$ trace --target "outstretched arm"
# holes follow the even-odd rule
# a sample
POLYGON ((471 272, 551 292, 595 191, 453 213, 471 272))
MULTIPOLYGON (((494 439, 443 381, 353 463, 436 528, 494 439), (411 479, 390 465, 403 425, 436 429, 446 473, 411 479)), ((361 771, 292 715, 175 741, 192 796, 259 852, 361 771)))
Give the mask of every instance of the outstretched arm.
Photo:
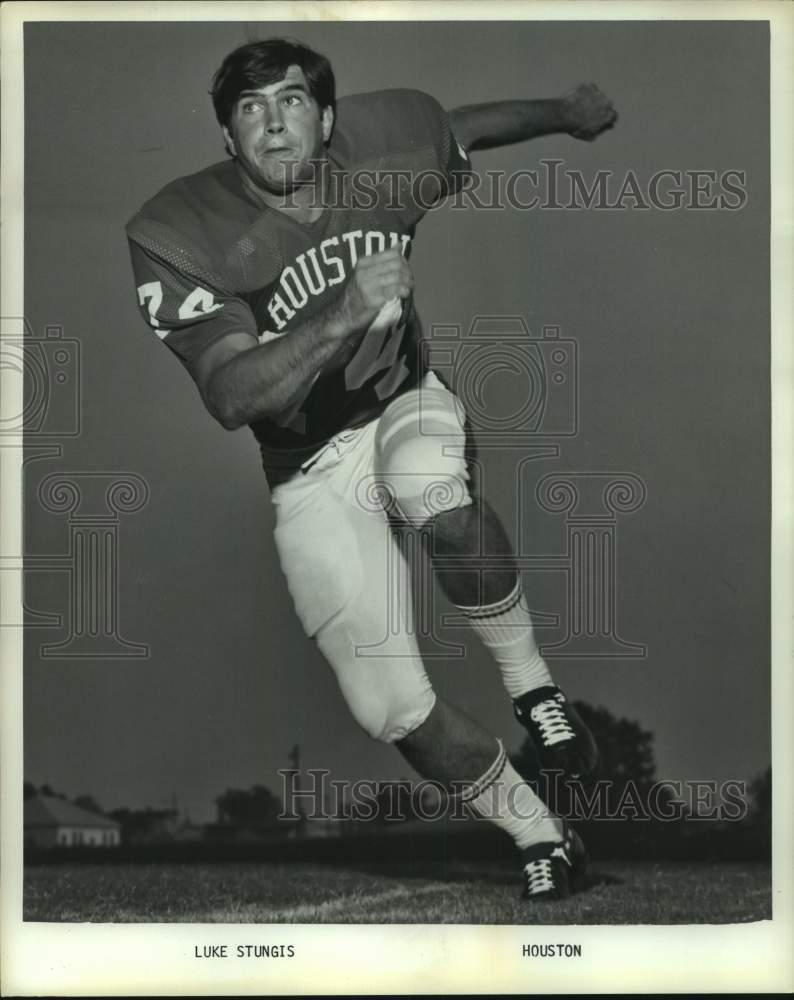
POLYGON ((469 151, 486 149, 516 143, 547 134, 565 133, 582 140, 591 141, 604 131, 612 127, 618 116, 612 103, 594 83, 582 84, 567 94, 555 99, 527 100, 516 100, 460 107, 449 111, 451 129, 457 140, 469 151))

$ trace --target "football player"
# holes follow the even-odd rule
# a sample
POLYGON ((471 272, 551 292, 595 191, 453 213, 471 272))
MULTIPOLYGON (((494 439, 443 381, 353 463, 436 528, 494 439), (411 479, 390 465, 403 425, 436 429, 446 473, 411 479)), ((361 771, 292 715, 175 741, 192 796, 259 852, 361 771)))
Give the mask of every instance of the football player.
POLYGON ((433 692, 415 641, 409 595, 395 601, 399 575, 408 573, 399 534, 407 525, 431 530, 431 558, 457 557, 458 570, 440 564, 436 579, 494 656, 519 720, 528 730, 543 766, 581 777, 596 765, 596 749, 590 734, 553 681, 537 647, 508 538, 474 482, 464 407, 434 372, 422 369, 410 258, 417 225, 428 209, 462 185, 471 171, 470 152, 558 131, 590 141, 616 121, 611 102, 591 83, 557 100, 519 100, 445 110, 433 97, 415 90, 389 90, 336 99, 333 71, 326 58, 294 40, 271 39, 245 45, 228 55, 213 79, 212 96, 228 159, 164 187, 127 225, 140 306, 149 325, 185 365, 211 414, 228 430, 249 424, 259 444, 276 514, 275 542, 297 614, 333 669, 353 717, 373 738, 393 743, 420 774, 459 789, 471 808, 511 834, 522 855, 526 898, 566 897, 583 869, 584 849, 576 834, 548 811, 509 763, 501 742, 433 692))

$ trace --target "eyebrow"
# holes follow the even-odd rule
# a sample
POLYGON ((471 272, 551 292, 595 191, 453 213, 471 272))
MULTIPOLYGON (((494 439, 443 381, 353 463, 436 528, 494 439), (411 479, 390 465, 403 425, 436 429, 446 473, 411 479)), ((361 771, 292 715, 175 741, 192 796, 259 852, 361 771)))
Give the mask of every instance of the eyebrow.
MULTIPOLYGON (((307 87, 300 83, 291 83, 267 96, 274 96, 282 94, 289 91, 298 91, 310 96, 307 87)), ((249 98, 267 99, 261 92, 261 90, 244 90, 238 96, 237 101, 249 98)))

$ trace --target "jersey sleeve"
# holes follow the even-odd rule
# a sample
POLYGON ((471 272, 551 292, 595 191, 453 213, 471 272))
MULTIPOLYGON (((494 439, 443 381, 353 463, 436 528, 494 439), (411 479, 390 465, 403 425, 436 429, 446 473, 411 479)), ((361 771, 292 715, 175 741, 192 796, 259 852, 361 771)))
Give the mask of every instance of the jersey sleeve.
POLYGON ((183 250, 178 261, 170 254, 171 260, 165 259, 165 247, 158 246, 159 253, 128 234, 129 244, 140 312, 149 326, 192 374, 195 362, 208 347, 229 334, 243 332, 258 338, 256 321, 248 304, 236 295, 224 291, 201 266, 193 265, 189 256, 183 250))
POLYGON ((463 186, 472 169, 468 153, 457 141, 451 129, 448 114, 435 97, 418 90, 398 89, 342 98, 338 104, 339 145, 351 167, 368 168, 399 177, 400 190, 408 193, 416 206, 426 210, 463 186))
POLYGON ((467 174, 471 173, 471 163, 467 152, 457 141, 451 129, 448 113, 433 96, 417 90, 398 90, 394 95, 396 107, 394 121, 398 139, 398 148, 406 143, 409 157, 416 159, 416 166, 429 172, 436 172, 443 181, 437 197, 443 198, 461 187, 467 174))

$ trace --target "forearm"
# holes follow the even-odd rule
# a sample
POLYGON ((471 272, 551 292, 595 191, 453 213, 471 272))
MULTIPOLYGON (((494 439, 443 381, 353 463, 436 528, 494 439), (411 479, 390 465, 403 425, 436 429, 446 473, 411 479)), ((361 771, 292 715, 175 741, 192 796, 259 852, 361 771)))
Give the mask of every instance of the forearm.
POLYGON ((277 417, 290 407, 297 408, 306 397, 320 374, 335 370, 348 360, 381 309, 392 300, 407 299, 412 292, 413 280, 410 268, 400 249, 394 247, 359 258, 352 275, 337 299, 309 319, 285 333, 252 347, 246 334, 227 336, 200 356, 194 375, 208 409, 225 428, 232 429, 257 420, 277 417))
POLYGON ((565 99, 515 100, 461 107, 449 111, 451 129, 457 140, 468 150, 481 150, 524 141, 538 136, 566 131, 571 126, 565 99))
POLYGON ((226 429, 233 429, 259 419, 273 418, 286 409, 300 394, 304 393, 321 371, 332 364, 337 353, 346 353, 345 347, 356 331, 344 308, 343 301, 339 299, 289 333, 234 355, 213 373, 207 388, 207 404, 226 429))
POLYGON ((617 112, 611 100, 594 83, 583 83, 557 99, 515 100, 462 107, 449 112, 451 129, 457 140, 468 150, 480 150, 520 142, 539 136, 556 133, 566 133, 577 139, 591 141, 617 122, 617 112))

